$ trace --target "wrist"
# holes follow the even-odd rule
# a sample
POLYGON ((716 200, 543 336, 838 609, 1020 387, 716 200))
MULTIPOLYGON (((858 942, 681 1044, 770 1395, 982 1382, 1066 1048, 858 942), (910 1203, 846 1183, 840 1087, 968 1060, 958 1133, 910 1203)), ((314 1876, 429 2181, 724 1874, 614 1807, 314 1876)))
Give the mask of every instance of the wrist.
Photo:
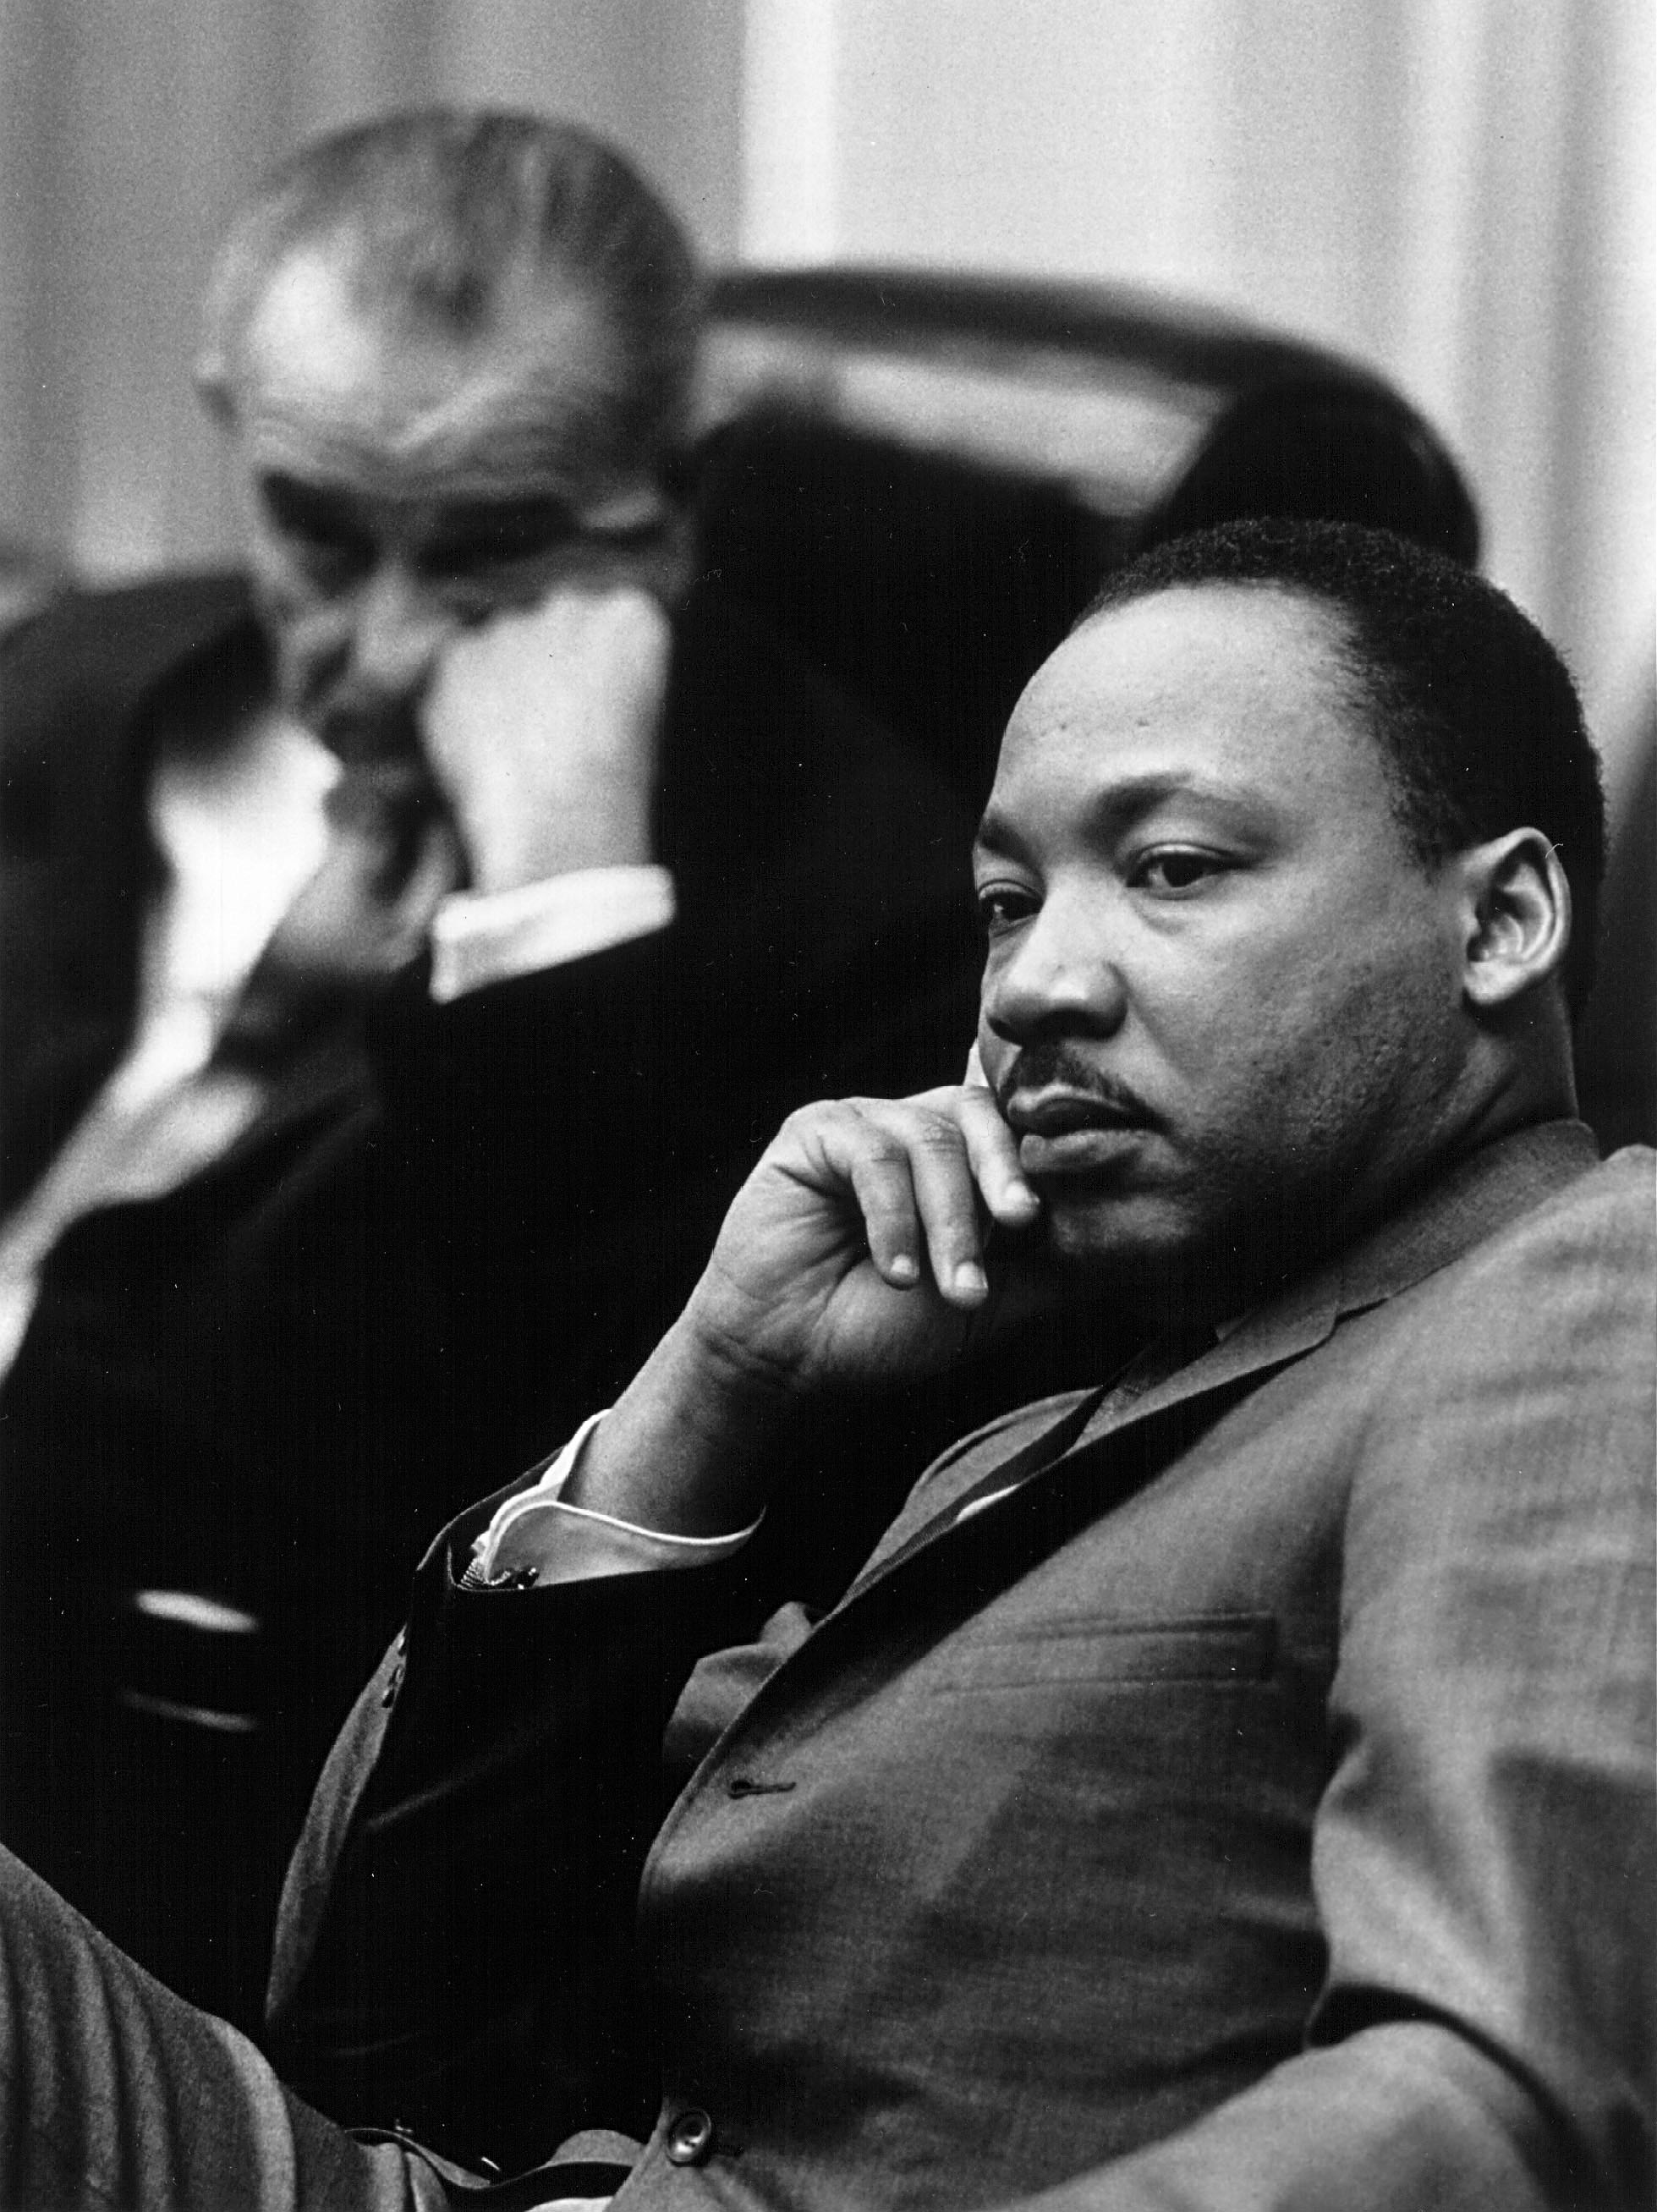
POLYGON ((648 793, 628 799, 612 799, 600 807, 587 804, 566 805, 550 799, 533 806, 463 811, 461 830, 470 866, 471 889, 483 895, 519 889, 584 871, 650 865, 655 860, 648 793))
POLYGON ((564 1493, 564 1502, 672 1535, 706 1537, 733 1533, 750 1526, 765 1509, 773 1449, 791 1414, 794 1396, 783 1382, 742 1358, 686 1314, 669 1331, 592 1440, 564 1493))
POLYGON ((650 836, 645 832, 633 836, 584 837, 575 834, 554 836, 515 836, 495 840, 466 836, 471 890, 484 896, 523 889, 585 872, 653 865, 656 858, 650 836))

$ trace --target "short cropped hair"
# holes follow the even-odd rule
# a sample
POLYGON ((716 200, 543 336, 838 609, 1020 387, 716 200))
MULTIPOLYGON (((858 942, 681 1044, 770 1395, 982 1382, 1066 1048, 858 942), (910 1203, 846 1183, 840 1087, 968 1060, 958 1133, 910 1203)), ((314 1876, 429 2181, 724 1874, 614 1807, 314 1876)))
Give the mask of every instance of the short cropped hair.
POLYGON ((209 399, 232 410, 246 332, 273 276, 298 249, 337 247, 354 307, 404 327, 464 343, 487 336, 512 296, 537 278, 566 287, 593 304, 612 343, 597 422, 604 459, 663 471, 683 441, 701 310, 700 279, 689 242, 672 214, 618 154, 575 125, 521 113, 434 107, 371 120, 304 146, 269 176, 236 219, 218 253, 208 288, 197 382, 209 399))
POLYGON ((1271 587, 1320 603, 1334 616, 1354 702, 1383 755, 1397 820, 1414 855, 1426 866, 1521 825, 1539 830, 1555 846, 1571 891, 1574 926, 1563 975, 1569 1008, 1579 1017, 1591 988, 1605 835, 1600 771, 1574 684, 1558 653, 1515 604, 1488 580, 1408 539, 1347 523, 1246 519, 1155 545, 1110 576, 1075 625, 1170 588, 1222 584, 1271 587))

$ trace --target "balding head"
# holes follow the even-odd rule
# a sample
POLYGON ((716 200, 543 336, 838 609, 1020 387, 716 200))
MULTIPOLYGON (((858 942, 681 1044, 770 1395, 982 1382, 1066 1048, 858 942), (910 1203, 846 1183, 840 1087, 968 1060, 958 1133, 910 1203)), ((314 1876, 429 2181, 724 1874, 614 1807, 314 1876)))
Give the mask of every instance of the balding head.
MULTIPOLYGON (((661 471, 683 440, 701 302, 694 258, 677 222, 617 154, 572 125, 516 113, 432 109, 363 124, 304 148, 270 177, 237 219, 219 254, 209 289, 197 382, 215 409, 235 421, 244 406, 255 342, 304 310, 318 287, 332 287, 359 321, 396 343, 481 351, 580 313, 584 332, 577 426, 597 476, 661 471)), ((568 350, 555 344, 543 377, 532 344, 521 347, 521 411, 568 439, 573 388, 568 350)))

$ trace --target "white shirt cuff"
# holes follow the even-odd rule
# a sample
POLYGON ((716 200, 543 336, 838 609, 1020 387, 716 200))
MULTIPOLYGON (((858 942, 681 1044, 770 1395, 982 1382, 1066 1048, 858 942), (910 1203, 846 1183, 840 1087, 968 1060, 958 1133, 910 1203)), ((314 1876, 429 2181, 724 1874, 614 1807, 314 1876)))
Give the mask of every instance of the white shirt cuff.
POLYGON ((710 1565, 733 1555, 752 1535, 758 1522, 731 1534, 694 1538, 652 1531, 601 1513, 561 1503, 561 1492, 577 1466, 587 1440, 604 1415, 602 1411, 586 1419, 535 1485, 504 1502, 475 1544, 470 1575, 492 1581, 533 1567, 537 1586, 543 1588, 586 1579, 710 1565))
POLYGON ((667 927, 675 918, 674 878, 666 868, 652 864, 581 870, 513 890, 487 894, 454 893, 440 902, 432 927, 432 997, 442 1004, 487 985, 569 963, 667 927))

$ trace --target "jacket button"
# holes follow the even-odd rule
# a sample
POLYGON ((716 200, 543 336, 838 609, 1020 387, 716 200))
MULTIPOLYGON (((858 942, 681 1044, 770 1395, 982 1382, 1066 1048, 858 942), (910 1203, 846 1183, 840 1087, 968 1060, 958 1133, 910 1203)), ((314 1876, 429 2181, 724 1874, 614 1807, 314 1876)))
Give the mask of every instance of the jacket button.
POLYGON ((669 2161, 680 2166, 702 2163, 711 2153, 714 2137, 713 2124, 708 2113, 698 2108, 689 2108, 679 2115, 668 2130, 665 2152, 669 2161))

